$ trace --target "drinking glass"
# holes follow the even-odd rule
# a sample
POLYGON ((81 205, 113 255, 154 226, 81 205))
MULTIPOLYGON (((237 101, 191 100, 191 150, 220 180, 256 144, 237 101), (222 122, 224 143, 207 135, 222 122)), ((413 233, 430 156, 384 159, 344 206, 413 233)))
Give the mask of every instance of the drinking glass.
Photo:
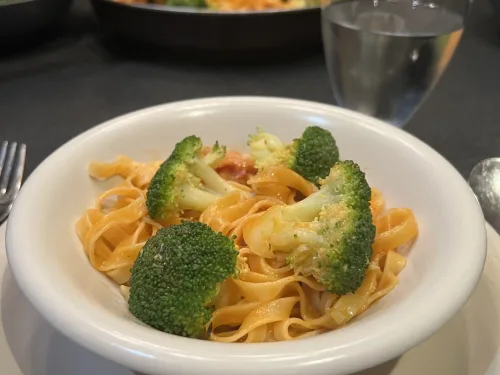
POLYGON ((324 48, 329 75, 334 97, 338 105, 379 118, 394 125, 402 127, 423 102, 428 93, 432 90, 449 63, 461 38, 465 20, 471 4, 471 0, 436 0, 430 1, 402 0, 332 0, 324 3, 322 10, 322 24, 324 48))

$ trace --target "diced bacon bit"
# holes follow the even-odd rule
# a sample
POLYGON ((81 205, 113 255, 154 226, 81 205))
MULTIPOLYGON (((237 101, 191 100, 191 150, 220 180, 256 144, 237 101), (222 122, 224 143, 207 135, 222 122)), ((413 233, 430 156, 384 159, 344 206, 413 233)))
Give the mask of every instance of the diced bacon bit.
MULTIPOLYGON (((257 170, 254 165, 254 161, 250 156, 234 150, 227 150, 225 157, 213 167, 224 179, 237 182, 241 184, 245 184, 252 174, 253 175, 257 173, 257 170)), ((205 155, 211 150, 211 147, 205 146, 202 150, 202 154, 205 155)))

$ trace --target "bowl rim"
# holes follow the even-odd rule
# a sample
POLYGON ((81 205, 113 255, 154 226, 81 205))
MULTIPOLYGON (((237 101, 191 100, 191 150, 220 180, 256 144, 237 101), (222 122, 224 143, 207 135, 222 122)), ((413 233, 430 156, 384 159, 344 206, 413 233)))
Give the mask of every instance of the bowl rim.
MULTIPOLYGON (((27 179, 15 203, 7 224, 6 245, 8 261, 18 285, 33 306, 60 332, 88 349, 134 370, 154 374, 164 374, 164 368, 173 367, 180 374, 204 373, 233 374, 235 365, 243 375, 258 372, 263 374, 288 373, 295 367, 312 370, 319 374, 343 374, 362 370, 390 360, 405 352, 429 337, 450 319, 466 302, 476 287, 484 266, 486 255, 486 228, 480 206, 465 180, 451 164, 432 148, 409 133, 376 119, 339 107, 304 100, 267 97, 238 96, 234 97, 216 97, 181 101, 149 107, 114 118, 84 132, 65 143, 48 156, 27 179), (159 112, 165 113, 209 108, 221 111, 235 105, 255 105, 267 107, 298 108, 350 119, 359 129, 368 128, 384 136, 389 136, 411 147, 432 160, 436 167, 442 169, 463 198, 460 204, 468 213, 466 220, 470 221, 471 227, 470 232, 463 242, 469 242, 464 251, 475 254, 461 264, 461 268, 447 273, 447 284, 451 280, 462 287, 448 290, 440 284, 431 295, 450 301, 430 310, 423 306, 412 304, 412 314, 418 314, 420 319, 427 323, 405 326, 405 335, 393 334, 399 326, 389 327, 376 335, 372 333, 356 341, 336 347, 329 345, 331 340, 327 335, 320 335, 310 339, 275 343, 229 345, 168 335, 162 332, 141 331, 142 338, 159 338, 155 342, 138 340, 130 332, 118 334, 106 327, 84 321, 84 327, 74 323, 70 307, 64 304, 55 306, 54 300, 64 302, 64 297, 48 290, 43 294, 37 292, 43 279, 32 277, 35 273, 23 266, 23 258, 29 256, 25 248, 29 248, 30 236, 25 236, 22 229, 27 215, 21 208, 26 195, 36 194, 36 184, 44 180, 44 174, 58 158, 62 159, 72 149, 103 133, 115 130, 133 123, 137 119, 159 112), (323 349, 311 351, 310 340, 314 340, 323 349), (370 348, 370 356, 366 355, 366 347, 370 348)), ((388 319, 403 309, 402 304, 398 311, 390 311, 378 318, 388 319)))

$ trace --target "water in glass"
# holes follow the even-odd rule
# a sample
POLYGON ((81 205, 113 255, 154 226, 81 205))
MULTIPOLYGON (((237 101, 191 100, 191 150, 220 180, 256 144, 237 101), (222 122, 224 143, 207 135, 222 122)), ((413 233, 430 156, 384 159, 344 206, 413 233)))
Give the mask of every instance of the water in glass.
POLYGON ((395 125, 402 126, 422 102, 426 95, 433 87, 448 64, 461 37, 464 24, 464 15, 452 8, 435 3, 405 0, 341 0, 332 2, 323 8, 323 35, 325 51, 330 78, 337 104, 387 121, 395 125))

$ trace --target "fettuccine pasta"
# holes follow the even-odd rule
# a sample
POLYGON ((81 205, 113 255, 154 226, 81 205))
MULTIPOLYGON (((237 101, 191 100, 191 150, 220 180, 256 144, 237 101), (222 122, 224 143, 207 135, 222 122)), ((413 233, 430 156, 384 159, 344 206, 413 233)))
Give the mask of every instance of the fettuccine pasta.
MULTIPOLYGON (((246 226, 272 207, 292 204, 317 191, 317 187, 287 167, 273 167, 257 172, 251 162, 232 170, 232 160, 225 160, 219 171, 223 177, 243 187, 221 198, 201 213, 185 211, 182 215, 161 222, 150 219, 146 206, 146 195, 149 183, 162 162, 141 163, 120 155, 113 163, 91 162, 89 172, 91 177, 101 180, 117 177, 121 179, 113 188, 102 193, 96 200, 92 208, 87 209, 76 224, 76 231, 92 266, 109 277, 120 286, 126 299, 133 264, 145 243, 161 228, 180 223, 182 219, 199 221, 208 225, 215 231, 234 238, 239 251, 239 277, 228 279, 220 285, 210 325, 210 340, 221 342, 246 342, 253 343, 291 340, 313 336, 342 327, 396 287, 399 274, 406 266, 406 258, 399 249, 410 247, 418 233, 417 222, 412 210, 404 208, 386 209, 384 197, 378 189, 372 187, 371 210, 376 232, 371 260, 360 288, 354 293, 338 296, 330 293, 314 278, 296 273, 279 254, 263 257, 253 252, 244 241, 243 233, 246 226)), ((231 150, 233 160, 242 160, 243 155, 231 150)))

